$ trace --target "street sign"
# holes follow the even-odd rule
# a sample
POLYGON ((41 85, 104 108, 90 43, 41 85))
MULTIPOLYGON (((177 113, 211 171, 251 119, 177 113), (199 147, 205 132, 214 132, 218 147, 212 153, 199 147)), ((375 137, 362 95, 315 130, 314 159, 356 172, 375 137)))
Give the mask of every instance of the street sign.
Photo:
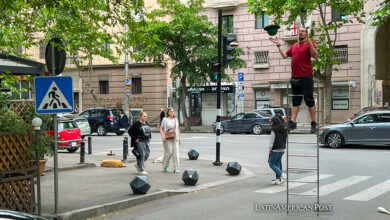
POLYGON ((125 83, 126 86, 130 86, 131 84, 131 76, 126 76, 125 83))
POLYGON ((58 76, 56 77, 35 77, 34 81, 35 89, 35 109, 37 114, 51 114, 72 112, 74 111, 73 100, 73 95, 72 78, 67 76, 58 76))
POLYGON ((238 94, 238 99, 244 99, 244 94, 238 94))
POLYGON ((238 81, 240 82, 244 81, 244 73, 243 72, 239 72, 238 75, 238 81))
POLYGON ((126 95, 129 96, 131 95, 131 89, 127 89, 126 91, 126 95))
POLYGON ((52 38, 48 43, 46 47, 45 54, 45 61, 49 72, 55 75, 61 74, 64 69, 66 60, 66 53, 64 49, 63 50, 63 45, 61 40, 57 38, 52 38))

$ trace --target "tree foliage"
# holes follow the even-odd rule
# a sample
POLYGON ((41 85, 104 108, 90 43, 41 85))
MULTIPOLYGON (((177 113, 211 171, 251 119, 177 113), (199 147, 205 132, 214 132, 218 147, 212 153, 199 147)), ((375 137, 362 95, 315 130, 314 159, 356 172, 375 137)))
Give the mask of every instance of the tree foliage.
MULTIPOLYGON (((138 53, 138 59, 143 60, 147 58, 151 58, 155 64, 160 64, 170 59, 173 63, 170 76, 173 81, 178 81, 181 83, 180 90, 184 120, 187 129, 189 129, 186 119, 185 100, 186 95, 187 83, 191 86, 202 85, 209 80, 210 70, 210 62, 217 62, 217 28, 208 20, 207 16, 200 14, 202 9, 203 0, 190 0, 183 4, 178 0, 157 0, 161 9, 156 9, 146 15, 147 19, 145 26, 141 31, 144 35, 141 42, 142 47, 138 53)), ((245 65, 245 61, 238 59, 230 64, 231 68, 238 68, 245 65)), ((242 50, 237 49, 235 56, 242 54, 242 50)))
POLYGON ((379 3, 378 7, 379 8, 372 13, 376 16, 375 17, 374 25, 381 25, 385 23, 389 17, 390 13, 390 0, 384 0, 383 2, 379 3))

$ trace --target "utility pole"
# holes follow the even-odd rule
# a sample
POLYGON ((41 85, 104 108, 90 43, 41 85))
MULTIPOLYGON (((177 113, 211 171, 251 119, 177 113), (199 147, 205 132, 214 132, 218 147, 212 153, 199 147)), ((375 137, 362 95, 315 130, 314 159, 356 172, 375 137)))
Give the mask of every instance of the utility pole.
MULTIPOLYGON (((125 67, 126 85, 126 108, 125 112, 126 114, 129 118, 130 120, 130 113, 129 108, 130 104, 129 91, 131 92, 131 76, 129 76, 129 68, 128 51, 128 46, 126 46, 125 51, 125 67)), ((127 45, 127 36, 128 26, 129 25, 125 24, 126 43, 127 45)))
MULTIPOLYGON (((216 127, 216 161, 212 163, 217 166, 221 166, 223 164, 220 160, 220 129, 221 125, 220 121, 221 117, 221 103, 220 105, 221 99, 221 82, 222 68, 220 68, 218 73, 217 90, 217 106, 216 127)), ((222 44, 221 39, 222 41, 222 11, 220 8, 218 11, 218 63, 222 65, 222 53, 221 55, 222 44)))

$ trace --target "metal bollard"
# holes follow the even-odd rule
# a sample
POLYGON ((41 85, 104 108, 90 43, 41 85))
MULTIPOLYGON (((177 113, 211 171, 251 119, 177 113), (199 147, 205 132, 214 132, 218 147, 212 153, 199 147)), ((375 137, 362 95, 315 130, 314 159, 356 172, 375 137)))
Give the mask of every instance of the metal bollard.
POLYGON ((80 164, 83 164, 85 161, 85 142, 81 142, 80 151, 80 164))
POLYGON ((128 162, 127 158, 128 154, 128 138, 126 137, 124 137, 123 144, 123 158, 122 162, 128 162))
POLYGON ((88 155, 91 155, 92 153, 92 137, 88 137, 88 155))

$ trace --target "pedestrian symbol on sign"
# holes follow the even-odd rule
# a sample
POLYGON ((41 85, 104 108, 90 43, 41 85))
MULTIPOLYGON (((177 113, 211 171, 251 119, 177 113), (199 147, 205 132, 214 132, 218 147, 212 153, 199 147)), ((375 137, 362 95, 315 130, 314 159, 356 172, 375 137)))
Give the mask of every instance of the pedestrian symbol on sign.
POLYGON ((45 96, 40 105, 38 109, 39 110, 45 110, 64 109, 72 109, 72 108, 62 93, 58 88, 57 84, 53 81, 45 95, 45 96))

